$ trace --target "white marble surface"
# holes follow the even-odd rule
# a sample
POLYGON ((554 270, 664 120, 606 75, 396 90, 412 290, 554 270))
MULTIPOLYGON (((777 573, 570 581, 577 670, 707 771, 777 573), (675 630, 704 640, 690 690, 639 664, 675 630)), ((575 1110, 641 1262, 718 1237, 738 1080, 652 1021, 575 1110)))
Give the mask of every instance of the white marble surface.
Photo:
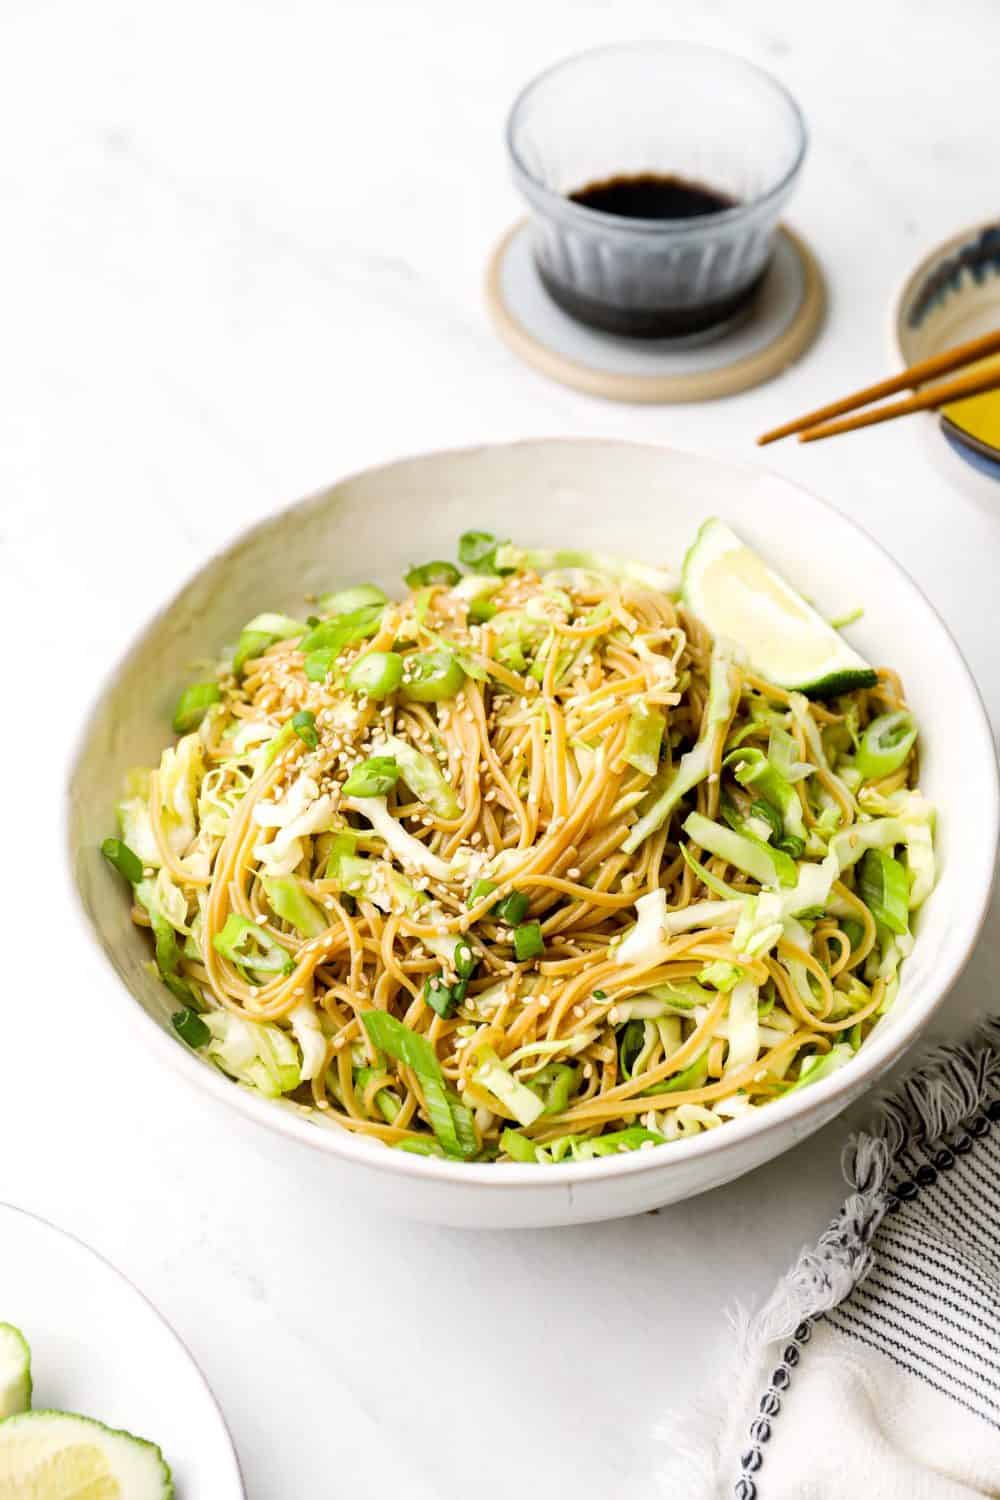
MULTIPOLYGON (((201 1103, 105 1027, 104 976, 88 957, 69 911, 57 804, 67 745, 94 685, 141 619, 216 545, 274 506, 370 460, 444 444, 564 431, 651 438, 752 459, 759 429, 884 369, 888 294, 922 247, 995 209, 999 12, 992 1, 745 5, 736 0, 508 4, 183 0, 169 6, 7 0, 0 12, 0 269, 0 602, 14 683, 0 748, 6 774, 0 1196, 64 1223, 107 1254, 154 1298, 199 1358, 231 1419, 253 1500, 403 1494, 413 1499, 659 1496, 660 1423, 725 1349, 727 1303, 759 1294, 838 1201, 839 1125, 746 1180, 656 1216, 573 1231, 483 1236, 373 1220, 330 1192, 321 1160, 286 1150, 201 1103), (792 218, 822 256, 833 290, 827 331, 801 366, 766 388, 712 406, 654 410, 605 406, 543 382, 494 341, 479 298, 486 251, 518 210, 500 147, 503 111, 520 82, 559 53, 617 36, 684 35, 736 48, 778 71, 803 101, 814 139, 792 218)), ((1000 682, 993 607, 1000 523, 964 492, 958 467, 933 468, 918 430, 899 424, 824 446, 773 448, 766 461, 827 496, 895 550, 951 624, 998 718, 1000 682)), ((937 1029, 958 1035, 989 997, 1000 959, 1000 920, 994 919, 937 1029)))

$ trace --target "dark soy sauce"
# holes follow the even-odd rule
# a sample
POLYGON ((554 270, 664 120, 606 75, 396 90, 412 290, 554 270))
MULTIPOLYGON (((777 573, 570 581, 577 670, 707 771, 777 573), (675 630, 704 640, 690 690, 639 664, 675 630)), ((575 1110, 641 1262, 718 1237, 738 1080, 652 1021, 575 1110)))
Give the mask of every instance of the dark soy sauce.
MULTIPOLYGON (((689 336, 729 321, 752 302, 766 274, 766 265, 751 282, 721 295, 701 292, 701 248, 692 248, 688 256, 673 260, 671 270, 663 275, 648 274, 645 285, 636 285, 635 267, 622 256, 621 289, 614 301, 590 296, 564 283, 539 259, 538 269, 541 280, 554 301, 577 320, 609 332, 640 338, 689 336)), ((707 185, 669 174, 646 173, 596 180, 569 194, 570 201, 592 210, 625 219, 653 221, 686 221, 718 214, 736 206, 738 200, 707 185)))
POLYGON ((676 176, 644 173, 632 176, 623 175, 592 183, 570 194, 571 201, 601 212, 627 218, 650 220, 684 220, 719 213, 736 205, 736 199, 703 185, 676 176))

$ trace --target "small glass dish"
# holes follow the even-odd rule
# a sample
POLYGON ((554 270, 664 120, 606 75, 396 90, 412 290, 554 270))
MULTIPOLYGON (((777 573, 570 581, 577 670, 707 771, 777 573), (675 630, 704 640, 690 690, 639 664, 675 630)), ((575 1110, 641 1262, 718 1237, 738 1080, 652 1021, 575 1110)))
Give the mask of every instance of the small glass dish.
POLYGON ((515 101, 507 124, 507 143, 515 181, 531 209, 536 264, 545 287, 556 302, 578 320, 618 335, 698 340, 719 334, 747 311, 768 267, 777 220, 801 169, 808 139, 799 105, 779 82, 747 61, 712 48, 678 42, 643 42, 602 47, 559 62, 528 84, 515 101), (723 200, 719 210, 685 218, 636 218, 600 211, 570 197, 595 184, 649 177, 670 179, 723 200))

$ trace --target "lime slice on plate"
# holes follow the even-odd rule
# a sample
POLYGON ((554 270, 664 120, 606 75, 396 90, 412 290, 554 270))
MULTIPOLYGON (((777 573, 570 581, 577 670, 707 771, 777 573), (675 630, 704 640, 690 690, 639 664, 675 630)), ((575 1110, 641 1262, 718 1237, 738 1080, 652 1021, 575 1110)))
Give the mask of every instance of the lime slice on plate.
POLYGON ((0 1424, 0 1494, 21 1500, 170 1500, 174 1493, 170 1473, 158 1448, 125 1432, 114 1431, 91 1419, 57 1412, 35 1411, 13 1416, 0 1424))
POLYGON ((32 1388, 30 1365, 30 1350, 27 1342, 20 1330, 8 1323, 0 1323, 0 1420, 25 1411, 30 1407, 32 1388))
POLYGON ((878 675, 794 589, 770 568, 722 521, 713 517, 703 524, 684 561, 682 576, 682 602, 707 626, 714 636, 734 642, 744 653, 753 671, 776 685, 820 698, 874 685, 878 675))

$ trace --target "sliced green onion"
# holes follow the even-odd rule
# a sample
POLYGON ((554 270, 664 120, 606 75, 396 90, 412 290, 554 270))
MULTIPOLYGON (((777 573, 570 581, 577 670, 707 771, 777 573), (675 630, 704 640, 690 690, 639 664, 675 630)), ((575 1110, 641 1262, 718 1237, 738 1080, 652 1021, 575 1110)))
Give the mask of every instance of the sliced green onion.
POLYGON ((322 910, 306 893, 297 877, 291 875, 280 877, 265 877, 263 884, 268 901, 275 914, 287 922, 306 938, 313 938, 327 931, 329 924, 322 910))
POLYGON ((454 1013, 456 1006, 464 996, 458 994, 459 986, 449 985, 440 974, 425 979, 422 993, 424 1001, 442 1018, 447 1019, 454 1013))
POLYGON ((917 727, 911 715, 901 710, 879 716, 864 730, 854 763, 864 780, 878 780, 893 773, 905 763, 917 738, 917 727))
POLYGON ((181 695, 175 707, 172 723, 174 731, 179 734, 189 733, 198 727, 210 707, 221 700, 221 689, 216 681, 205 681, 190 685, 181 695))
POLYGON ((574 1145, 573 1154, 577 1160, 585 1160, 637 1149, 641 1146, 650 1143, 657 1145, 664 1144, 667 1139, 660 1133, 636 1126, 632 1126, 622 1130, 606 1134, 574 1145))
POLYGON ((240 969, 269 973, 289 973, 294 967, 294 961, 284 948, 267 933, 264 928, 232 911, 220 932, 213 936, 213 948, 240 969))
POLYGON ((452 587, 459 582, 461 575, 459 570, 452 562, 435 560, 418 566, 413 566, 405 575, 404 581, 409 589, 414 590, 432 586, 441 586, 452 587))
POLYGON ((708 1055, 706 1050, 686 1068, 671 1076, 643 1090, 642 1096, 651 1096, 697 1089, 704 1086, 708 1073, 708 1055))
POLYGON ((318 601, 318 606, 323 614, 345 615, 354 613, 364 608, 383 607, 388 601, 383 591, 376 586, 369 584, 365 584, 321 595, 318 601))
POLYGON ((468 618, 475 623, 487 623, 495 617, 498 611, 496 606, 487 596, 471 599, 468 609, 468 618))
POLYGON ((432 1044, 423 1036, 414 1032, 386 1012, 371 1010, 362 1013, 361 1019, 372 1045, 412 1068, 421 1082, 428 1113, 434 1132, 447 1154, 465 1157, 474 1156, 478 1148, 471 1112, 448 1092, 444 1085, 440 1064, 432 1044))
POLYGON ((530 1080, 530 1086, 534 1092, 539 1093, 544 1103, 543 1115, 556 1115, 566 1109, 571 1094, 579 1078, 578 1069, 566 1063, 550 1063, 536 1073, 530 1080))
POLYGON ((511 926, 515 926, 523 921, 530 904, 530 898, 525 892, 513 891, 500 901, 493 910, 499 920, 511 926))
POLYGON ((443 650, 434 650, 426 652, 413 653, 405 659, 401 687, 402 694, 405 699, 416 702, 435 702, 448 700, 455 697, 461 689, 466 674, 461 664, 452 652, 443 650))
POLYGON ((240 676, 247 661, 260 656, 267 648, 279 640, 290 639, 302 634, 304 629, 303 624, 284 615, 265 613, 256 617, 245 626, 238 641, 232 664, 234 675, 240 676))
POLYGON ((128 881, 135 886, 143 879, 143 867, 141 861, 127 844, 116 838, 106 838, 101 845, 101 852, 105 859, 128 881))
POLYGON ((369 698, 379 700, 390 696, 399 686, 403 676, 403 658, 393 651, 370 651, 351 666, 345 677, 345 686, 349 692, 364 694, 369 698))
POLYGON ((461 979, 468 979, 472 977, 478 964, 478 959, 470 943, 464 938, 460 938, 454 948, 453 962, 455 970, 461 979))
POLYGON ((501 1147, 513 1160, 523 1163, 536 1163, 538 1159, 536 1149, 533 1143, 520 1132, 510 1128, 505 1128, 501 1135, 500 1142, 501 1147))
POLYGON ((878 923, 897 935, 908 932, 909 883, 905 866, 881 849, 871 848, 864 853, 858 868, 858 888, 860 896, 878 923))
POLYGON ((660 749, 666 724, 665 716, 659 710, 649 707, 641 698, 633 707, 630 714, 623 757, 626 763, 651 778, 658 770, 660 749))
POLYGON ((369 605, 322 622, 307 633, 299 643, 299 649, 307 656, 331 650, 336 657, 347 646, 365 639, 376 633, 381 623, 384 611, 382 605, 369 605))
POLYGON ((645 1021, 637 1018, 628 1021, 617 1032, 619 1067, 623 1079, 631 1079, 633 1067, 645 1044, 645 1021))
POLYGON ((372 1044, 398 1061, 412 1068, 419 1075, 440 1076, 440 1064, 432 1044, 423 1036, 413 1031, 388 1013, 377 1010, 362 1012, 361 1018, 372 1044))
POLYGON ((795 860, 801 859, 805 851, 805 841, 799 836, 792 834, 786 834, 776 841, 775 847, 795 860))
POLYGON ((259 657, 270 645, 274 644, 275 637, 265 632, 244 630, 238 640, 232 663, 234 673, 237 677, 241 676, 247 661, 259 657))
POLYGON ((321 682, 325 681, 339 653, 332 648, 323 648, 306 655, 304 665, 305 676, 311 681, 321 682))
POLYGON ((211 1033, 208 1027, 198 1014, 192 1008, 185 1008, 171 1015, 171 1021, 174 1028, 184 1041, 191 1047, 196 1049, 204 1046, 211 1040, 211 1033))
POLYGON ((342 788, 343 795, 361 797, 378 797, 386 795, 397 782, 399 775, 399 768, 394 758, 390 756, 373 756, 353 768, 342 788))
POLYGON ((437 1141, 415 1137, 410 1137, 395 1143, 392 1148, 414 1154, 430 1157, 441 1158, 446 1154, 441 1146, 437 1141))
POLYGON ((481 878, 476 880, 471 889, 467 903, 470 908, 477 905, 498 888, 497 883, 485 878, 481 878))
POLYGON ((544 945, 539 921, 523 922, 515 927, 513 935, 515 955, 518 961, 526 961, 537 957, 543 953, 544 945))
POLYGON ((504 570, 498 568, 496 558, 497 548, 502 545, 494 535, 486 532, 469 530, 460 537, 458 548, 458 555, 461 563, 475 573, 494 574, 504 570))
POLYGON ((319 743, 315 717, 311 710, 302 710, 294 715, 291 721, 293 732, 311 749, 316 749, 319 743))

